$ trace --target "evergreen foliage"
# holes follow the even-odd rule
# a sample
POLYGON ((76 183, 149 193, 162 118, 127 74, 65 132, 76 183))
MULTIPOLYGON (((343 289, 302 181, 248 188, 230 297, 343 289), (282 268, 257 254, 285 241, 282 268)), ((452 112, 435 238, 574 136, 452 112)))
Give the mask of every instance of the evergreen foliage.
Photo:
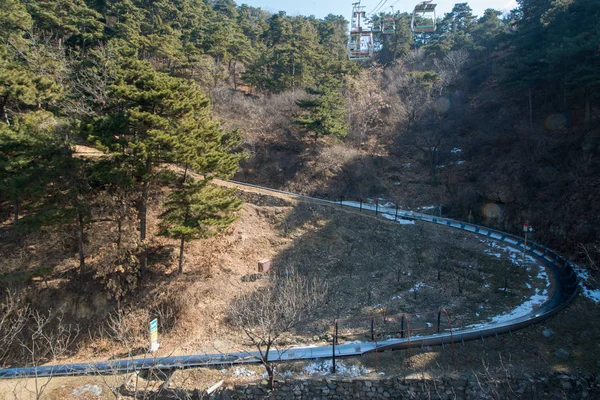
POLYGON ((314 96, 310 99, 297 101, 297 104, 307 112, 297 118, 297 124, 301 126, 313 134, 315 141, 320 137, 332 135, 338 137, 342 137, 346 136, 348 128, 348 117, 344 99, 340 91, 341 83, 334 79, 327 79, 320 84, 317 88, 309 89, 309 93, 314 96))
MULTIPOLYGON (((239 205, 228 191, 219 191, 208 183, 215 177, 232 177, 243 157, 241 131, 225 129, 213 116, 210 99, 224 87, 264 97, 288 91, 301 109, 296 124, 314 138, 346 136, 351 121, 364 132, 384 120, 391 125, 401 114, 408 124, 394 129, 412 134, 426 129, 416 124, 430 112, 435 96, 445 96, 464 85, 503 85, 505 99, 527 112, 532 128, 539 109, 573 114, 572 122, 591 130, 600 97, 600 10, 596 0, 519 0, 519 7, 507 16, 490 8, 478 19, 467 3, 456 3, 451 12, 439 16, 435 33, 416 37, 411 33, 409 13, 380 13, 372 21, 394 18, 395 30, 375 35, 378 49, 373 62, 357 63, 347 61, 347 20, 340 14, 320 18, 273 13, 229 0, 208 1, 196 0, 0 0, 0 201, 15 226, 32 229, 57 225, 73 230, 82 273, 89 269, 84 250, 87 227, 94 223, 95 208, 110 209, 111 219, 119 226, 117 244, 120 249, 124 223, 135 204, 141 249, 123 250, 126 260, 139 260, 145 270, 148 240, 146 225, 147 206, 153 190, 168 185, 160 174, 163 163, 175 163, 185 169, 184 186, 175 188, 163 217, 163 233, 184 242, 218 232, 231 223, 232 213, 239 205), (389 104, 370 82, 358 80, 381 68, 387 90, 400 96, 403 104, 389 104), (75 143, 83 139, 105 153, 100 158, 83 159, 75 155, 75 143), (365 90, 362 110, 353 109, 348 100, 349 89, 365 90), (199 183, 188 182, 189 169, 204 177, 199 183), (365 109, 373 110, 374 116, 365 115, 365 109)), ((428 121, 449 124, 449 113, 438 112, 428 121)))
POLYGON ((241 208, 241 202, 235 195, 235 189, 223 189, 210 184, 208 179, 185 182, 182 187, 171 193, 164 204, 165 210, 161 215, 160 234, 180 241, 179 264, 179 274, 183 271, 185 243, 195 239, 207 238, 216 235, 231 226, 236 218, 233 213, 241 208))

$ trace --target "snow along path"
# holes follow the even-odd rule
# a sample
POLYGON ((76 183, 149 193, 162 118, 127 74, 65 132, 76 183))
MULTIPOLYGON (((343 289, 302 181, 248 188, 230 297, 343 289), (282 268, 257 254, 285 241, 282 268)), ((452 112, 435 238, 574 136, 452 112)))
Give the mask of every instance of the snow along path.
MULTIPOLYGON (((576 297, 578 287, 577 276, 571 264, 551 250, 529 241, 525 252, 550 270, 554 282, 555 290, 551 298, 539 305, 537 309, 524 313, 510 313, 487 324, 425 336, 413 336, 409 339, 392 339, 380 342, 350 343, 332 346, 292 348, 283 350, 274 349, 269 355, 269 360, 274 362, 356 356, 375 351, 382 351, 387 349, 437 345, 477 339, 518 330, 542 321, 550 317, 568 305, 576 297)), ((154 358, 150 357, 93 363, 68 364, 25 368, 10 368, 0 370, 0 378, 15 378, 126 372, 154 369, 167 369, 197 367, 202 366, 259 363, 258 354, 254 352, 223 354, 207 354, 154 358)), ((423 221, 465 230, 510 245, 516 249, 523 249, 523 239, 507 233, 480 226, 419 213, 398 210, 397 216, 403 219, 423 221)), ((229 187, 235 186, 242 190, 250 188, 263 193, 276 193, 279 197, 335 205, 359 208, 360 204, 348 202, 339 203, 233 181, 226 182, 218 181, 229 187)), ((383 207, 382 213, 393 215, 396 220, 396 208, 383 207)))
POLYGON ((597 304, 600 304, 600 289, 590 289, 590 284, 591 286, 589 272, 581 267, 577 265, 572 265, 579 278, 579 285, 581 289, 583 295, 591 300, 597 304))

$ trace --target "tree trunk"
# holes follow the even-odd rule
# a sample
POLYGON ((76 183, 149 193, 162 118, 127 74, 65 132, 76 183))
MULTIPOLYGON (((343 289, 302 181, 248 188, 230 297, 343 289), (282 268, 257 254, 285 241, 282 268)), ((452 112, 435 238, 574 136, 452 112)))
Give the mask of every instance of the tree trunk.
POLYGON ((182 181, 183 184, 185 184, 188 172, 188 166, 186 163, 184 173, 182 181))
POLYGON ((142 196, 140 202, 139 210, 140 228, 140 240, 143 247, 141 258, 141 276, 143 277, 147 269, 147 262, 148 254, 146 242, 147 218, 147 204, 149 192, 149 180, 145 179, 143 183, 142 196))
POLYGON ((85 262, 84 245, 83 241, 84 233, 84 225, 83 216, 80 211, 77 211, 76 220, 76 234, 77 244, 79 256, 79 260, 80 274, 82 274, 85 270, 85 262))
POLYGON ((235 60, 233 64, 233 76, 234 90, 238 91, 237 90, 237 80, 236 73, 237 60, 235 60))
POLYGON ((274 385, 274 370, 272 366, 270 365, 266 366, 266 367, 268 375, 268 380, 269 388, 272 389, 274 385))
POLYGON ((589 129, 591 121, 591 110, 590 101, 588 100, 586 100, 585 106, 585 110, 584 125, 585 129, 589 129))
POLYGON ((117 250, 120 250, 122 237, 122 220, 120 216, 117 222, 118 232, 117 240, 116 244, 117 246, 117 250))
POLYGON ((178 273, 181 274, 182 274, 183 270, 183 265, 184 251, 185 239, 183 235, 181 238, 180 246, 179 263, 178 273))
POLYGON ((563 85, 563 111, 566 112, 567 110, 567 82, 566 77, 565 77, 563 85))
POLYGON ((13 206, 14 212, 14 225, 15 227, 18 223, 19 219, 19 208, 20 204, 19 202, 19 198, 17 195, 14 200, 14 208, 13 206))
POLYGON ((2 114, 5 122, 9 127, 10 125, 10 120, 8 115, 8 111, 6 106, 8 102, 8 98, 5 98, 3 103, 2 106, 2 114))
POLYGON ((436 150, 429 150, 430 154, 431 175, 431 181, 433 186, 437 186, 437 162, 438 152, 436 147, 436 150))
POLYGON ((533 113, 532 96, 532 92, 530 87, 528 91, 529 105, 529 118, 530 128, 532 132, 533 130, 533 113))

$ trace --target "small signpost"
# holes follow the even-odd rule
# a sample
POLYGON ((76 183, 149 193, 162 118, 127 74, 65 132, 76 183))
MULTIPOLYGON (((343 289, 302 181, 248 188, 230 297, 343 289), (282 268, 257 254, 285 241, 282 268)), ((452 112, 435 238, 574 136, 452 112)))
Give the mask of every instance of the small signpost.
POLYGON ((524 239, 523 258, 523 264, 525 264, 525 260, 527 245, 528 234, 533 231, 533 229, 529 224, 528 222, 525 222, 524 226, 523 224, 524 239))
POLYGON ((158 339, 158 320, 156 317, 155 319, 151 321, 149 325, 150 341, 150 350, 149 348, 150 353, 154 353, 158 350, 159 346, 158 339))

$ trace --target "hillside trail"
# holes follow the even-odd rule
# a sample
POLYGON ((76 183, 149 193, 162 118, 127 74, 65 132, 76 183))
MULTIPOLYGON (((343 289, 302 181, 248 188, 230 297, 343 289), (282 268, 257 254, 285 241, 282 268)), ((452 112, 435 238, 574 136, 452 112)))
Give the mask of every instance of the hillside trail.
MULTIPOLYGON (((256 185, 249 184, 216 178, 212 178, 212 183, 225 188, 237 189, 243 192, 268 197, 280 199, 293 205, 301 202, 318 205, 323 205, 337 208, 351 214, 360 215, 364 217, 376 219, 381 222, 392 225, 396 222, 384 218, 380 218, 372 211, 367 209, 359 210, 353 207, 345 207, 339 204, 331 201, 317 199, 297 194, 284 192, 277 189, 265 188, 261 188, 256 185)), ((92 147, 83 145, 74 145, 75 155, 87 158, 100 158, 106 156, 104 153, 92 147)), ((162 164, 163 168, 178 172, 183 175, 184 171, 183 167, 172 164, 162 164)), ((203 179, 202 175, 188 169, 188 174, 197 179, 203 179)))

